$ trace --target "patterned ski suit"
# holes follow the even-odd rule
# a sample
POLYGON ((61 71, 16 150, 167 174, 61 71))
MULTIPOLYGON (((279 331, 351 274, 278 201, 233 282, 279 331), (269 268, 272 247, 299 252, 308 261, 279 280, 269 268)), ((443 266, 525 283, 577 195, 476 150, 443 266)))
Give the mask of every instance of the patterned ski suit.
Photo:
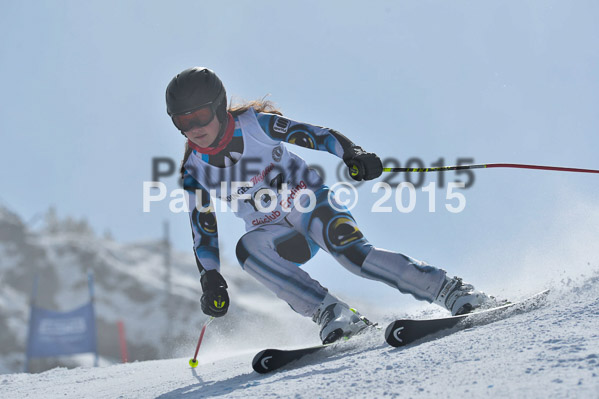
POLYGON ((224 167, 214 166, 209 155, 193 151, 184 164, 184 187, 189 197, 191 223, 196 261, 201 274, 213 269, 220 270, 216 220, 210 196, 224 200, 237 215, 245 221, 247 233, 241 237, 237 245, 236 254, 241 267, 290 305, 297 313, 312 317, 328 291, 299 267, 313 257, 320 247, 324 249, 349 271, 363 277, 385 283, 420 300, 433 301, 445 279, 444 271, 402 254, 376 248, 367 241, 349 211, 337 202, 316 172, 308 168, 304 160, 286 149, 284 142, 329 152, 341 158, 353 143, 334 130, 296 122, 274 114, 258 113, 251 109, 235 117, 234 146, 238 151, 230 151, 219 161, 224 167))

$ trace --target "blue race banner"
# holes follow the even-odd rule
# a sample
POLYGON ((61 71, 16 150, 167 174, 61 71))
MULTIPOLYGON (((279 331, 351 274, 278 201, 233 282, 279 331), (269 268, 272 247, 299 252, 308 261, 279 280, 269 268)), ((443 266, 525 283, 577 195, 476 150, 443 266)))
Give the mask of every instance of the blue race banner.
POLYGON ((89 303, 69 312, 59 312, 43 309, 32 305, 27 355, 28 358, 39 357, 47 357, 67 355, 89 352, 96 353, 96 333, 93 303, 91 300, 89 303))

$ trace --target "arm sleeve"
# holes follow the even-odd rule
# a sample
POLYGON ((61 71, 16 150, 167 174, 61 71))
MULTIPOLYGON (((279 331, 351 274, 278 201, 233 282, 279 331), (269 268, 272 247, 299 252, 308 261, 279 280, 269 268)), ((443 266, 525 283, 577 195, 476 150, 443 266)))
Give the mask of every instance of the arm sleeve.
POLYGON ((258 120, 262 128, 267 135, 274 140, 283 141, 300 146, 317 150, 326 151, 343 159, 348 154, 352 154, 351 149, 356 146, 352 141, 340 133, 332 129, 322 127, 294 121, 279 115, 266 113, 257 113, 258 120))
POLYGON ((194 254, 199 271, 202 276, 207 270, 215 270, 220 271, 217 224, 214 209, 208 190, 204 189, 194 178, 185 171, 183 182, 184 188, 188 198, 188 205, 193 241, 194 254))

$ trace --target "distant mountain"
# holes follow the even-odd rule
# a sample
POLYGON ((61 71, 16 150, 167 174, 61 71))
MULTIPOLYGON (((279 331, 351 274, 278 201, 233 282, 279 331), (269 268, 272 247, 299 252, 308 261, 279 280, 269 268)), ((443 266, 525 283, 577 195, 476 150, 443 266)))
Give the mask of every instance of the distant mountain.
MULTIPOLYGON (((29 230, 20 217, 0 205, 0 373, 18 372, 23 370, 30 297, 35 275, 39 275, 38 305, 48 309, 66 311, 84 304, 88 299, 87 271, 92 271, 95 278, 96 310, 100 356, 108 362, 120 362, 117 326, 119 320, 124 321, 130 361, 169 358, 175 356, 193 356, 201 324, 208 318, 201 312, 199 301, 201 294, 199 275, 192 253, 170 252, 172 296, 167 295, 167 277, 165 257, 166 245, 164 241, 152 241, 133 243, 120 243, 105 237, 98 237, 84 221, 58 220, 52 210, 47 214, 44 228, 38 231, 29 230)), ((206 335, 204 346, 221 346, 223 350, 242 349, 261 345, 270 346, 283 343, 318 343, 317 327, 310 321, 296 314, 237 265, 224 261, 221 270, 228 283, 231 300, 231 307, 228 315, 213 322, 206 335), (254 338, 249 343, 246 338, 249 331, 254 338)), ((32 363, 31 371, 40 371, 60 365, 64 366, 91 365, 91 360, 78 356, 58 359, 39 359, 32 363)))

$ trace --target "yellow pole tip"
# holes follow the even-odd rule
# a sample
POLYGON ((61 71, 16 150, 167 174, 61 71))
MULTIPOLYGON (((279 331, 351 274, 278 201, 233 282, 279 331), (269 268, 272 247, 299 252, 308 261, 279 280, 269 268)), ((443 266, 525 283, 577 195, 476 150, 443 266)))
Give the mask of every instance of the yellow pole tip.
POLYGON ((194 359, 190 359, 189 361, 189 365, 193 368, 197 367, 198 363, 198 360, 194 359))

